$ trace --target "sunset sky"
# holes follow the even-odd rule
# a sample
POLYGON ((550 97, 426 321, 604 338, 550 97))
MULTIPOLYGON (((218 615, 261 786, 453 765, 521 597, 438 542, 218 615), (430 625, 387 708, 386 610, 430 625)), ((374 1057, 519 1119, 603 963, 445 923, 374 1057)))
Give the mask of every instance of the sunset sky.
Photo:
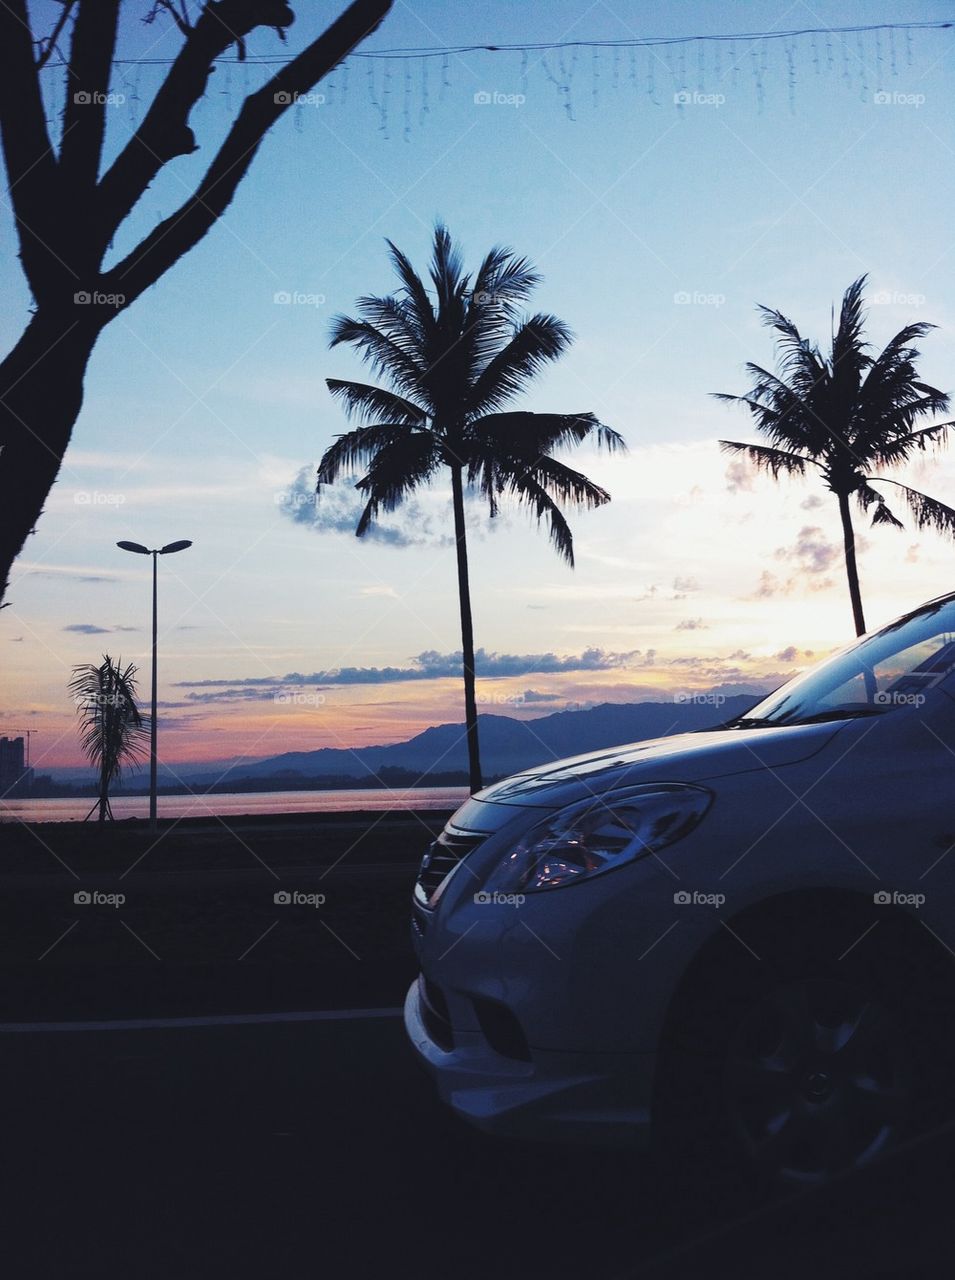
MULTIPOLYGON (((568 459, 612 492, 610 507, 572 517, 578 566, 570 571, 520 510, 489 521, 476 498, 469 509, 480 709, 525 717, 607 700, 668 699, 693 690, 766 688, 852 638, 835 498, 817 485, 756 477, 718 452, 718 437, 755 439, 744 412, 716 403, 709 392, 746 390, 745 360, 771 365, 773 349, 754 304, 775 305, 826 346, 832 305, 856 276, 870 274, 868 334, 877 347, 911 319, 939 325, 923 342, 922 377, 954 391, 955 32, 918 30, 911 37, 798 38, 766 43, 711 44, 577 55, 568 95, 557 92, 572 55, 475 52, 427 62, 351 60, 344 100, 341 70, 273 130, 224 221, 167 277, 106 330, 91 360, 85 404, 58 483, 15 571, 0 623, 0 733, 34 727, 37 770, 81 763, 68 681, 72 666, 109 654, 138 662, 148 692, 149 561, 117 550, 116 539, 196 544, 160 564, 161 755, 182 762, 406 739, 431 724, 463 719, 449 489, 439 485, 360 543, 352 534, 357 506, 347 485, 313 502, 314 464, 346 422, 324 386, 326 376, 370 378, 348 349, 328 350, 329 321, 361 295, 394 289, 384 238, 394 239, 423 271, 436 218, 445 221, 473 264, 496 242, 528 255, 545 275, 533 307, 560 315, 578 335, 570 354, 536 380, 520 408, 594 412, 628 440, 626 459, 577 454, 568 459)), ((949 5, 904 2, 609 3, 457 6, 418 0, 398 4, 366 50, 530 41, 678 36, 948 18, 949 5)), ((953 587, 955 547, 933 534, 868 527, 860 517, 862 585, 870 627, 953 587)), ((168 167, 132 221, 116 256, 183 200, 247 89, 263 83, 264 70, 221 67, 195 120, 201 151, 168 167)), ((1 342, 13 344, 29 312, 7 205, 0 223, 1 342)), ((132 127, 163 68, 122 66, 110 119, 114 149, 132 127)), ((177 35, 160 19, 150 27, 127 19, 121 54, 132 59, 169 57, 177 35)), ((955 506, 955 453, 897 475, 955 506)), ((335 9, 302 5, 288 47, 296 51, 335 9)), ((258 33, 251 54, 282 53, 274 34, 258 33)))

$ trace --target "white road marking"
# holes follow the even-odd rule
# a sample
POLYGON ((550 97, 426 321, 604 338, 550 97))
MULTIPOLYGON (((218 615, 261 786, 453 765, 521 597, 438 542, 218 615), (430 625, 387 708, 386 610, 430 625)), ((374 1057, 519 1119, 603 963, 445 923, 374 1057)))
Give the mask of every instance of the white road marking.
POLYGON ((401 1017, 402 1009, 391 1007, 269 1013, 88 1021, 32 1022, 0 1023, 0 1035, 30 1033, 123 1031, 162 1029, 199 1028, 304 1022, 366 1020, 401 1017))

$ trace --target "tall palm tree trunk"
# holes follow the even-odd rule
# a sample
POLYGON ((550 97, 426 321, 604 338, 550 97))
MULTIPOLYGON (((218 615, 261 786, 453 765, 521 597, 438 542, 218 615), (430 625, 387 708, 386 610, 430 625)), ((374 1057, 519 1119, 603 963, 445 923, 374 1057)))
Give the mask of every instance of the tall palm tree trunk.
POLYGON ((452 491, 455 532, 464 676, 466 732, 469 764, 469 785, 472 795, 483 786, 480 761, 477 716, 474 646, 467 553, 462 468, 455 465, 452 470, 452 491))
POLYGON ((856 558, 854 533, 851 517, 848 494, 838 493, 838 499, 843 531, 846 569, 854 622, 857 636, 864 634, 866 630, 856 558))

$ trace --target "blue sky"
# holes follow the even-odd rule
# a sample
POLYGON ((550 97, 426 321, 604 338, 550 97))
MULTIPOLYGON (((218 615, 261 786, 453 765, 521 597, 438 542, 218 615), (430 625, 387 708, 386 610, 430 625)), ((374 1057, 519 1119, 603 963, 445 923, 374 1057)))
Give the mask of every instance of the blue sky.
MULTIPOLYGON (((625 461, 579 455, 576 463, 613 492, 607 509, 574 517, 578 564, 572 573, 520 512, 489 525, 476 502, 471 509, 476 642, 496 659, 479 689, 484 709, 536 715, 572 703, 674 696, 689 689, 766 685, 843 642, 851 635, 834 500, 806 485, 777 485, 736 471, 716 451, 717 436, 750 437, 743 416, 709 399, 712 390, 744 391, 743 362, 770 363, 772 348, 755 302, 773 304, 824 342, 832 305, 856 275, 869 272, 870 336, 879 346, 909 319, 929 319, 941 327, 924 341, 923 377, 953 388, 953 31, 794 41, 791 78, 784 41, 674 46, 637 53, 581 50, 563 97, 548 77, 562 75, 557 55, 460 54, 427 63, 353 59, 268 137, 223 222, 103 336, 90 364, 86 402, 58 485, 13 579, 12 607, 0 614, 0 728, 34 725, 46 764, 78 759, 73 714, 65 687, 73 663, 95 660, 104 650, 141 661, 147 685, 148 565, 114 549, 118 537, 150 544, 191 537, 196 546, 163 565, 161 698, 167 759, 224 759, 236 753, 389 741, 461 715, 459 682, 426 658, 430 678, 390 679, 374 668, 420 669, 419 654, 452 655, 460 647, 447 493, 439 486, 389 529, 360 544, 348 533, 349 494, 314 509, 307 477, 333 435, 345 428, 323 384, 326 376, 366 376, 346 349, 327 349, 332 314, 393 285, 383 239, 389 235, 423 267, 435 218, 444 219, 472 262, 503 241, 533 259, 546 277, 534 305, 566 319, 578 336, 570 353, 529 390, 524 407, 595 412, 627 437, 625 461), (285 679, 355 669, 356 683, 285 679), (387 133, 368 91, 387 104, 387 133)), ((612 39, 924 21, 948 16, 945 5, 864 3, 398 5, 367 49, 575 39, 612 39)), ((863 529, 862 576, 869 619, 874 625, 951 585, 952 549, 934 535, 863 529)), ((186 196, 241 101, 242 91, 259 85, 262 68, 220 67, 195 120, 201 151, 168 167, 115 246, 118 255, 186 196)), ((30 302, 18 270, 10 216, 0 218, 4 343, 20 333, 30 302)), ((162 69, 123 67, 113 83, 112 146, 120 145, 162 69)), ((132 2, 120 52, 128 58, 167 56, 177 45, 175 32, 137 23, 132 2)), ((955 468, 943 455, 910 478, 940 498, 955 501, 955 468)), ((294 52, 333 10, 316 5, 288 34, 294 52)), ((282 52, 271 33, 254 37, 253 54, 282 52)))

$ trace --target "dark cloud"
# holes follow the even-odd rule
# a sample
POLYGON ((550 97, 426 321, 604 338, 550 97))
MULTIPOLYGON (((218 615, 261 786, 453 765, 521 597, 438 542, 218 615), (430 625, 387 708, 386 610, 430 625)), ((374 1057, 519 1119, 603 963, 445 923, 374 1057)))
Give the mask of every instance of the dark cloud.
POLYGON ((774 655, 776 660, 786 663, 792 663, 798 658, 799 652, 795 645, 790 645, 774 655))
MULTIPOLYGON (((347 667, 309 673, 293 672, 278 676, 180 682, 177 687, 193 689, 243 690, 240 696, 257 697, 262 689, 273 691, 307 685, 327 687, 346 685, 382 684, 397 682, 462 677, 462 652, 444 653, 429 649, 416 656, 411 667, 347 667)), ((626 667, 639 655, 639 651, 609 652, 599 648, 589 648, 580 654, 561 657, 553 653, 521 655, 504 654, 478 649, 475 655, 477 676, 486 678, 567 672, 590 672, 611 670, 626 667)), ((188 697, 198 699, 200 695, 189 694, 188 697)))

